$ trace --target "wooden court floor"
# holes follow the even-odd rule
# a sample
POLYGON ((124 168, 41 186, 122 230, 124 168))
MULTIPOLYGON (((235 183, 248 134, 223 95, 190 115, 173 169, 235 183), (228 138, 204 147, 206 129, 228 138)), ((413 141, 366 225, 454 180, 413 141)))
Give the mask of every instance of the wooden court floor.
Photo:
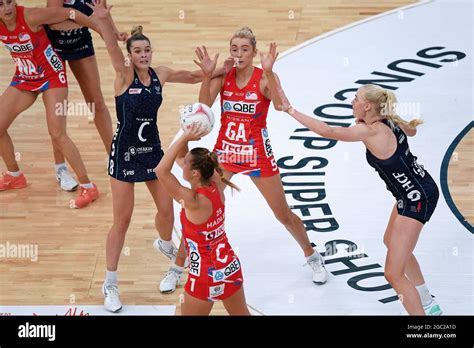
MULTIPOLYGON (((9 132, 14 142, 20 165, 27 176, 30 185, 26 189, 0 193, 0 243, 37 244, 39 248, 39 261, 0 259, 0 305, 37 305, 102 304, 103 300, 100 289, 105 275, 105 239, 112 222, 112 203, 106 166, 107 158, 93 122, 85 116, 68 117, 68 131, 80 150, 91 177, 101 191, 101 198, 91 206, 82 210, 70 210, 67 202, 76 195, 59 190, 54 177, 54 165, 42 102, 39 98, 32 107, 17 118, 9 132)), ((259 48, 265 50, 270 41, 277 41, 280 53, 316 36, 365 18, 412 3, 412 0, 274 0, 254 1, 204 0, 198 1, 160 0, 109 0, 114 6, 113 15, 119 28, 128 31, 135 25, 143 25, 145 34, 151 38, 154 51, 154 65, 165 65, 177 69, 197 69, 193 62, 196 45, 206 45, 210 52, 219 52, 221 61, 228 55, 228 42, 233 32, 245 25, 251 27, 257 36, 259 48)), ((169 264, 168 260, 152 248, 152 242, 158 236, 154 226, 155 207, 145 185, 138 184, 135 190, 135 207, 119 268, 119 279, 122 302, 126 304, 176 304, 178 308, 182 286, 174 294, 163 295, 158 292, 158 285, 169 264)), ((473 168, 473 132, 459 145, 449 173, 449 180, 455 202, 472 223, 474 215, 472 200, 473 186, 469 174, 473 168)), ((160 110, 158 123, 163 145, 167 148, 179 128, 179 106, 197 101, 199 85, 177 85, 167 84, 164 89, 164 102, 160 110)), ((114 123, 116 119, 113 98, 113 71, 102 40, 94 33, 94 42, 101 75, 101 86, 114 123)), ((5 49, 0 51, 0 90, 3 91, 10 81, 15 67, 5 49)), ((78 85, 69 70, 70 101, 78 103, 83 101, 78 85)), ((45 6, 46 0, 17 0, 22 6, 45 6)), ((212 314, 225 314, 223 306, 217 303, 212 314)), ((0 170, 6 170, 2 161, 0 170)))

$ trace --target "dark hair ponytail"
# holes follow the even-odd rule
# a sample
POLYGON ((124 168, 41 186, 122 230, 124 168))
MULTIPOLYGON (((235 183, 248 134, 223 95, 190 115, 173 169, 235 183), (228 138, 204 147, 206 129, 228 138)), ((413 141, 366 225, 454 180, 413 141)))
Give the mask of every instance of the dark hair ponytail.
POLYGON ((191 167, 193 169, 199 170, 200 173, 203 180, 208 181, 214 174, 214 170, 218 173, 220 177, 222 182, 234 189, 240 192, 240 188, 224 177, 223 170, 220 166, 217 155, 205 148, 199 147, 191 150, 190 152, 192 156, 191 167))

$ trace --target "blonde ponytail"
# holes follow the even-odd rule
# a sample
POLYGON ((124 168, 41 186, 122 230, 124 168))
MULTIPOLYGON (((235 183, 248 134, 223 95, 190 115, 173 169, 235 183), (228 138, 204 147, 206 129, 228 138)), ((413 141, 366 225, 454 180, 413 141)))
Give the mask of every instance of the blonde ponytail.
POLYGON ((396 112, 396 107, 397 101, 396 97, 394 93, 377 85, 372 84, 368 84, 361 87, 360 88, 362 91, 366 100, 374 104, 376 108, 376 112, 382 116, 388 119, 393 126, 402 125, 414 129, 418 126, 424 122, 420 119, 415 118, 409 121, 402 119, 396 112))

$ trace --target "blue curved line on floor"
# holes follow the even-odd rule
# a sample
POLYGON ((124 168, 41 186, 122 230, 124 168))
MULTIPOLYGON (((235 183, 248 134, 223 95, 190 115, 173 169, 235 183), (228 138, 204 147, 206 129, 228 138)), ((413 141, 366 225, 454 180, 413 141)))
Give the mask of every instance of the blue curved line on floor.
POLYGON ((474 233, 473 228, 470 224, 460 212, 454 203, 454 202, 450 193, 447 180, 448 174, 448 170, 449 162, 452 156, 455 149, 459 143, 463 138, 471 129, 474 125, 474 121, 471 121, 456 137, 448 148, 441 165, 440 176, 440 181, 443 194, 446 202, 449 207, 454 215, 469 232, 474 233))

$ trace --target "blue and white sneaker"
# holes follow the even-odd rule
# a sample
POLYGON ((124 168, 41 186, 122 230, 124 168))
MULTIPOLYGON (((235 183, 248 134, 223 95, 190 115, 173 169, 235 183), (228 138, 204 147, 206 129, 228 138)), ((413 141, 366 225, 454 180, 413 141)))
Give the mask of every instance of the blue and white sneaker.
MULTIPOLYGON (((161 252, 162 253, 172 261, 175 262, 178 251, 178 247, 177 249, 173 244, 170 250, 168 250, 163 246, 162 241, 162 240, 158 238, 154 241, 153 246, 156 250, 161 252)), ((184 264, 184 268, 188 268, 189 266, 189 260, 187 257, 184 264)))
POLYGON ((118 286, 114 285, 106 285, 104 281, 102 288, 102 292, 104 297, 104 305, 105 309, 111 312, 116 313, 122 310, 122 304, 120 300, 118 288, 118 286))
POLYGON ((72 176, 69 172, 67 168, 63 167, 60 167, 56 173, 56 179, 58 182, 62 190, 70 192, 75 191, 78 187, 79 185, 72 176))
POLYGON ((435 316, 439 316, 443 314, 443 313, 438 303, 433 299, 432 299, 430 303, 428 305, 424 306, 423 307, 424 310, 426 315, 435 316))

